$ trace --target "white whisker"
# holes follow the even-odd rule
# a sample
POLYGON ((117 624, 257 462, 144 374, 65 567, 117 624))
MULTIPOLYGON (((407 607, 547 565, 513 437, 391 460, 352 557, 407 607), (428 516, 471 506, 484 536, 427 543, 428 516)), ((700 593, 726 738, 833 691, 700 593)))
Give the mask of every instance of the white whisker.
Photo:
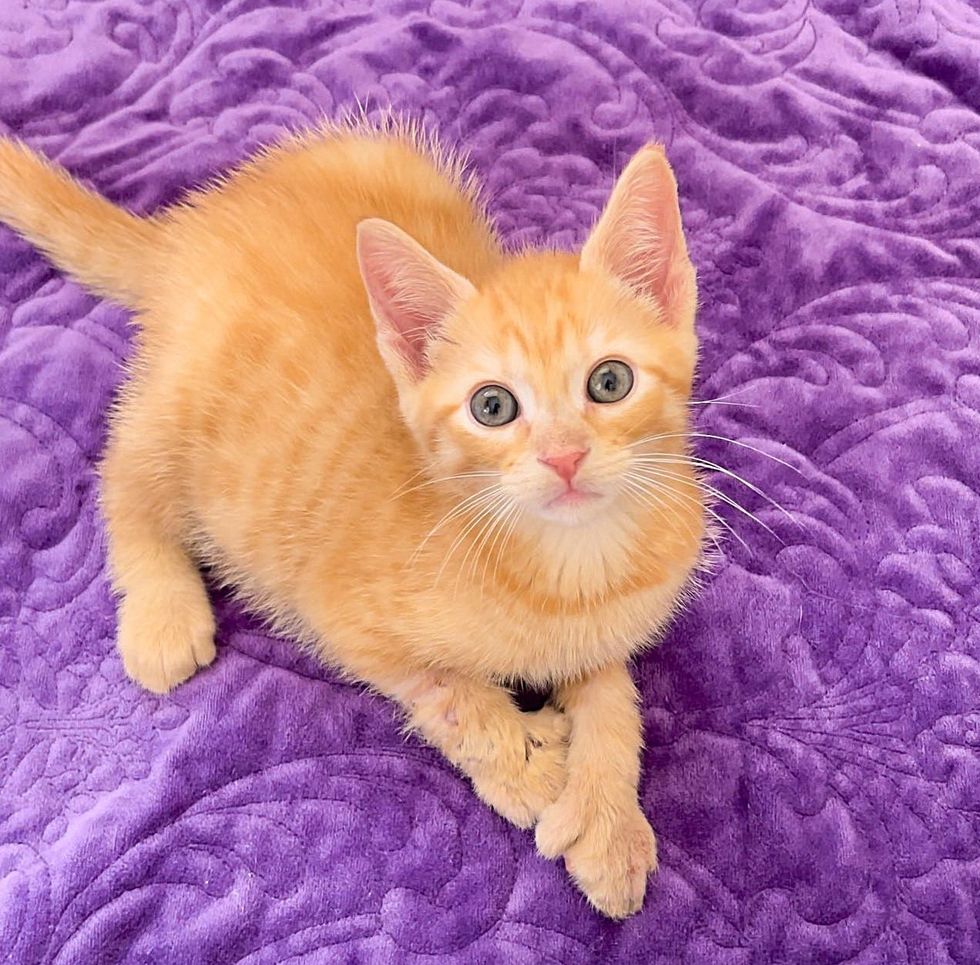
MULTIPOLYGON (((495 552, 498 542, 507 529, 509 522, 520 509, 517 500, 511 499, 510 504, 499 517, 500 522, 492 541, 487 549, 481 574, 481 597, 483 592, 490 560, 495 557, 495 552)), ((496 568, 494 574, 494 580, 496 576, 496 568)))
POLYGON ((426 471, 426 467, 423 466, 410 476, 410 477, 397 487, 389 498, 389 501, 397 498, 401 490, 411 483, 426 471))
MULTIPOLYGON (((707 513, 737 540, 747 551, 751 552, 749 546, 727 521, 705 503, 697 499, 689 493, 673 489, 657 484, 653 479, 628 472, 626 475, 639 483, 648 496, 655 491, 665 497, 670 498, 678 502, 686 502, 707 513)), ((712 535, 712 540, 717 551, 719 541, 712 535)))
POLYGON ((515 501, 514 505, 515 509, 502 541, 496 557, 495 563, 491 578, 495 583, 500 562, 501 562, 505 549, 511 538, 524 512, 523 506, 515 501))
POLYGON ((748 443, 715 434, 694 431, 690 432, 684 432, 657 434, 646 437, 629 444, 627 448, 635 448, 643 444, 669 439, 676 439, 704 438, 722 441, 750 450, 783 466, 798 474, 804 475, 799 469, 787 462, 748 443))
MULTIPOLYGON (((485 541, 493 532, 500 520, 503 510, 498 513, 499 504, 494 504, 487 518, 468 547, 458 570, 454 588, 454 596, 458 591, 459 583, 471 554, 474 554, 474 566, 478 563, 481 550, 485 541)), ((505 509, 510 497, 503 496, 502 505, 505 509)))
POLYGON ((430 539, 446 524, 459 516, 474 511, 480 506, 494 498, 499 488, 496 484, 480 490, 455 504, 431 529, 413 553, 409 561, 409 565, 413 565, 418 559, 430 539))
POLYGON ((470 532, 489 514, 494 513, 501 501, 507 498, 505 494, 498 487, 494 487, 495 491, 490 499, 485 502, 478 511, 476 516, 468 522, 454 540, 445 556, 437 573, 433 586, 438 585, 443 573, 451 558, 470 532))
MULTIPOLYGON (((659 505, 663 507, 662 517, 668 522, 672 522, 673 518, 667 513, 668 507, 660 495, 661 493, 668 496, 676 495, 667 487, 653 486, 649 480, 637 474, 627 472, 627 477, 632 479, 635 484, 644 487, 647 495, 655 499, 659 505)), ((696 535, 690 525, 689 521, 685 518, 681 517, 686 531, 692 539, 696 539, 696 535)), ((700 506, 699 501, 690 496, 692 504, 700 506)))
POLYGON ((639 462, 646 464, 667 464, 671 465, 690 464, 713 471, 719 472, 737 481, 761 497, 782 513, 796 525, 800 525, 789 511, 761 489, 738 474, 714 462, 693 456, 675 456, 657 453, 652 453, 634 457, 639 462))
POLYGON ((474 471, 454 474, 427 480, 408 489, 403 488, 425 470, 420 470, 389 497, 389 501, 395 500, 415 491, 440 483, 460 479, 498 477, 499 473, 491 471, 474 471))
POLYGON ((640 477, 635 477, 628 473, 623 476, 623 484, 631 494, 669 524, 674 521, 667 511, 667 504, 660 499, 649 486, 640 483, 640 477))
POLYGON ((662 469, 654 469, 649 466, 644 466, 634 471, 646 474, 648 473, 663 478, 667 478, 695 488, 702 488, 715 497, 751 519, 781 543, 785 543, 781 537, 769 526, 735 500, 720 490, 702 481, 694 482, 685 476, 662 469))
POLYGON ((693 400, 688 402, 688 405, 700 405, 721 404, 750 407, 759 407, 757 403, 730 402, 729 400, 737 396, 739 392, 732 392, 721 396, 710 399, 702 400, 693 400))

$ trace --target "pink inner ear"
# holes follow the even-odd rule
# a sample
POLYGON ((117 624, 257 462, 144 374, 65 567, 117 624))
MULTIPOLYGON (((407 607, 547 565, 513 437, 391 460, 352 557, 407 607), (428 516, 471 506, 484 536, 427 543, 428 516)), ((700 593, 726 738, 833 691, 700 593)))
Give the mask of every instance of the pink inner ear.
POLYGON ((640 295, 657 300, 664 305, 669 321, 676 324, 687 303, 694 303, 693 273, 687 253, 680 216, 676 185, 669 165, 660 148, 646 147, 635 156, 617 182, 607 207, 582 251, 581 262, 584 267, 599 267, 620 279, 640 295))
POLYGON ((389 307, 388 314, 390 333, 398 343, 405 342, 404 348, 412 354, 423 354, 432 328, 438 324, 440 318, 427 313, 425 302, 418 302, 399 287, 393 278, 382 270, 379 274, 380 280, 379 301, 389 307))
POLYGON ((609 258, 617 264, 619 272, 629 284, 651 294, 656 293, 669 273, 677 248, 679 215, 676 206, 677 202, 665 190, 666 186, 650 171, 644 169, 634 183, 630 185, 624 209, 617 217, 612 230, 609 258))
POLYGON ((414 379, 424 375, 428 367, 428 345, 441 336, 444 323, 461 301, 475 291, 469 282, 445 266, 408 235, 393 225, 378 219, 369 219, 358 226, 357 252, 362 276, 381 339, 396 351, 414 379))

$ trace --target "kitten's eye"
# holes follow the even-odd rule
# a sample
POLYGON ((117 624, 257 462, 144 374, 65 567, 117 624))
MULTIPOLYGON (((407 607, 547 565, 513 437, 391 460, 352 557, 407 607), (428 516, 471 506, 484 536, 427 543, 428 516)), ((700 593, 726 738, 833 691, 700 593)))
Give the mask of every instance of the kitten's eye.
POLYGON ((470 403, 471 412, 476 420, 483 425, 490 427, 499 427, 511 422, 517 417, 519 409, 517 399, 508 389, 498 385, 488 385, 477 390, 472 397, 470 403))
POLYGON ((629 366, 619 360, 608 360, 599 364, 592 372, 588 380, 588 393, 591 399, 598 403, 610 403, 622 400, 631 390, 634 380, 633 373, 629 366))

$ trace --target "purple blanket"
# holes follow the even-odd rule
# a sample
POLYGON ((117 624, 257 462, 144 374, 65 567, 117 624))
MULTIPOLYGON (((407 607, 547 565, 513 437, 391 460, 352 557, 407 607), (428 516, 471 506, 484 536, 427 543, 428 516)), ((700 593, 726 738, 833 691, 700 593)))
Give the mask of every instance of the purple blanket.
POLYGON ((735 530, 705 588, 658 648, 636 662, 646 720, 642 802, 660 836, 662 866, 639 916, 617 925, 592 914, 558 865, 537 858, 532 839, 489 812, 436 753, 401 734, 391 706, 340 682, 220 598, 219 660, 165 700, 140 692, 124 678, 116 652, 95 469, 130 336, 125 313, 80 291, 7 230, 0 232, 0 960, 18 963, 430 962, 945 963, 980 962, 980 242, 980 13, 966 0, 477 0, 292 0, 6 0, 0 7, 0 124, 128 207, 151 211, 280 134, 359 100, 412 111, 470 152, 509 242, 579 243, 625 159, 648 138, 664 141, 675 165, 701 292, 700 399, 728 398, 697 408, 701 455, 744 476, 787 508, 790 518, 722 472, 711 481, 773 531, 722 502, 718 508, 735 530))

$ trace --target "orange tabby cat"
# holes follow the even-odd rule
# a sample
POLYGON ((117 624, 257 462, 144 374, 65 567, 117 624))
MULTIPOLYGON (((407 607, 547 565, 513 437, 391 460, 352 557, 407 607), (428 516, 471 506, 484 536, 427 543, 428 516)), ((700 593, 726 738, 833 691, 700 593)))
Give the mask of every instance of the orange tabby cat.
POLYGON ((479 796, 517 826, 534 825, 540 853, 563 860, 583 892, 602 913, 619 918, 639 908, 655 858, 655 838, 636 800, 642 725, 626 661, 668 620, 699 557, 704 529, 701 489, 684 454, 688 401, 696 355, 694 272, 686 251, 673 176, 661 148, 649 145, 632 158, 582 253, 504 252, 458 162, 407 125, 329 127, 270 150, 228 178, 156 217, 140 219, 114 207, 16 143, 0 141, 0 215, 84 283, 136 310, 141 330, 138 355, 116 411, 102 471, 112 570, 120 597, 118 643, 127 674, 153 692, 166 692, 215 659, 213 616, 197 564, 205 561, 275 622, 315 644, 325 659, 401 703, 412 725, 470 777, 479 796), (557 707, 522 715, 501 685, 517 678, 555 688, 557 707))

